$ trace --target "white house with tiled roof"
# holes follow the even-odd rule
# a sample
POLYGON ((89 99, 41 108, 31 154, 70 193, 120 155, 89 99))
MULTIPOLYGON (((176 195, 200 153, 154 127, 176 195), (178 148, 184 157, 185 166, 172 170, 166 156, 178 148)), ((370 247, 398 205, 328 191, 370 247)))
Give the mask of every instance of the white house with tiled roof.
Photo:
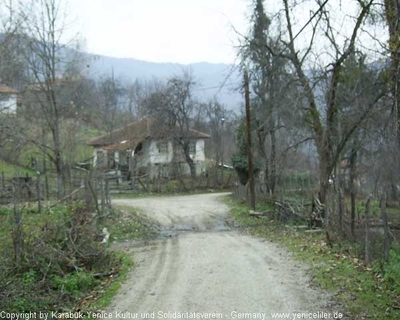
POLYGON ((0 85, 0 113, 12 114, 16 114, 17 110, 17 103, 18 95, 17 91, 9 87, 4 85, 0 85))
MULTIPOLYGON (((177 137, 177 127, 173 128, 166 125, 163 121, 149 118, 143 118, 122 128, 92 140, 88 143, 93 147, 94 162, 98 165, 110 165, 110 163, 118 163, 119 166, 126 165, 131 173, 140 175, 148 175, 152 178, 159 176, 172 176, 180 174, 186 175, 190 174, 190 169, 184 157, 182 147, 176 143, 177 137)), ((197 176, 205 170, 205 139, 211 138, 208 134, 194 130, 189 130, 185 137, 190 140, 190 156, 195 163, 197 176)))

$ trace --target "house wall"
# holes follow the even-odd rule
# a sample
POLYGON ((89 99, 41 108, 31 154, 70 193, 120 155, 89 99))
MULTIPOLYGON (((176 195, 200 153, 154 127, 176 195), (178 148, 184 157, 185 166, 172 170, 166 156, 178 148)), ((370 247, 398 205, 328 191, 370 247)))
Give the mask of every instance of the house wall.
POLYGON ((149 158, 150 163, 154 164, 159 163, 168 163, 172 162, 173 158, 173 146, 172 141, 166 141, 166 142, 168 146, 168 153, 160 153, 158 149, 158 142, 154 140, 151 140, 149 144, 149 150, 148 148, 149 154, 149 158))
POLYGON ((160 176, 170 176, 172 172, 171 165, 173 158, 173 145, 172 141, 162 141, 168 145, 168 153, 160 153, 158 149, 158 145, 159 141, 151 140, 146 143, 146 148, 144 148, 146 157, 146 161, 147 171, 150 176, 150 178, 154 178, 160 176))
POLYGON ((97 166, 99 158, 98 160, 98 151, 101 149, 97 148, 93 148, 93 165, 96 166, 97 166))
POLYGON ((196 154, 192 158, 197 161, 205 161, 205 140, 203 139, 198 139, 196 142, 196 154))
POLYGON ((205 152, 205 139, 198 139, 196 142, 196 154, 194 158, 194 159, 196 162, 196 175, 198 176, 205 172, 206 170, 206 164, 205 159, 206 161, 205 152))
POLYGON ((0 94, 0 113, 2 113, 15 114, 17 110, 17 94, 6 93, 8 94, 2 93, 4 94, 0 94))
MULTIPOLYGON (((151 178, 162 176, 185 175, 190 175, 190 168, 182 156, 177 158, 176 154, 174 159, 174 151, 179 153, 181 146, 174 144, 172 140, 168 141, 168 153, 160 153, 158 149, 158 142, 152 139, 143 150, 144 150, 143 156, 148 159, 147 163, 141 162, 142 167, 147 166, 151 178), (180 148, 175 151, 174 148, 180 148), (145 156, 147 153, 148 157, 145 156)), ((205 171, 205 143, 204 139, 196 139, 195 154, 191 154, 192 159, 196 162, 196 174, 199 175, 205 171)))
MULTIPOLYGON (((190 175, 190 168, 182 155, 181 147, 178 145, 174 145, 173 140, 167 141, 168 147, 168 153, 160 153, 158 147, 158 141, 153 140, 143 142, 141 151, 134 155, 134 160, 136 169, 139 176, 146 174, 150 174, 150 178, 155 178, 159 176, 190 175), (173 153, 177 151, 177 155, 173 153)), ((205 171, 205 143, 204 139, 197 139, 195 147, 196 153, 191 155, 192 159, 196 162, 196 174, 199 175, 205 171)), ((101 148, 93 148, 94 165, 98 164, 98 152, 102 152, 104 153, 102 166, 107 166, 107 151, 101 148)), ((118 155, 113 155, 117 161, 118 155)))
POLYGON ((136 167, 139 168, 147 168, 150 162, 150 158, 149 156, 151 153, 151 143, 148 141, 144 142, 143 141, 143 146, 141 151, 140 152, 140 153, 134 155, 136 162, 136 167))
POLYGON ((93 151, 93 164, 95 167, 98 166, 103 168, 108 166, 108 162, 110 158, 110 154, 111 155, 111 159, 113 158, 115 162, 119 163, 120 161, 120 152, 118 151, 108 151, 101 148, 94 148, 93 151), (100 157, 102 158, 100 160, 99 156, 100 157))

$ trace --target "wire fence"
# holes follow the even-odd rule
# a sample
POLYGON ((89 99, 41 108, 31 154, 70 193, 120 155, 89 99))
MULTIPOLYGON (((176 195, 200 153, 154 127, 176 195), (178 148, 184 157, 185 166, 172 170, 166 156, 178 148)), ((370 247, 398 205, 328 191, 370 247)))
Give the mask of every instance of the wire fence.
MULTIPOLYGON (((309 171, 309 172, 294 173, 290 172, 276 176, 276 182, 274 191, 276 198, 286 198, 292 195, 299 195, 311 198, 314 193, 318 191, 319 184, 319 180, 316 175, 309 171)), ((257 177, 255 181, 255 190, 256 198, 261 200, 269 196, 269 188, 268 184, 264 179, 257 177)), ((248 199, 249 195, 248 185, 243 185, 235 181, 234 186, 233 195, 237 198, 244 199, 248 199)))
MULTIPOLYGON (((389 198, 390 190, 386 192, 372 193, 360 184, 355 190, 352 196, 346 183, 332 180, 329 187, 326 201, 323 206, 319 201, 319 178, 310 172, 300 173, 289 172, 278 177, 273 197, 268 192, 268 187, 262 179, 255 179, 255 191, 257 203, 262 205, 266 203, 274 207, 273 212, 268 215, 272 220, 279 220, 285 223, 303 224, 308 229, 318 229, 322 232, 326 232, 328 244, 335 243, 343 243, 343 239, 350 244, 354 254, 370 262, 374 260, 388 258, 390 249, 395 245, 400 245, 400 203, 389 198)), ((249 202, 249 186, 236 183, 233 192, 234 197, 249 202)), ((258 212, 254 215, 263 216, 263 212, 258 212)))

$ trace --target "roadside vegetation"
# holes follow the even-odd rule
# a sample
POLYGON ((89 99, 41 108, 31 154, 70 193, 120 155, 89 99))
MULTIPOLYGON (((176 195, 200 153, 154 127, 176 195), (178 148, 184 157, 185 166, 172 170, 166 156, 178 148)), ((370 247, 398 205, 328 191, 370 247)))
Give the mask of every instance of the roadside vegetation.
POLYGON ((0 209, 0 258, 2 262, 0 266, 0 310, 18 312, 50 311, 97 310, 107 305, 125 278, 132 263, 132 258, 124 253, 113 250, 112 242, 128 239, 140 239, 152 237, 153 233, 144 219, 139 217, 132 209, 110 211, 105 218, 97 219, 96 214, 87 212, 82 202, 75 202, 70 205, 58 205, 39 214, 37 208, 27 205, 20 210, 23 217, 22 232, 23 244, 16 249, 17 233, 14 223, 14 209, 4 205, 0 209), (20 255, 16 250, 20 250, 20 255))
MULTIPOLYGON (((325 232, 308 232, 296 226, 292 221, 281 222, 265 216, 249 216, 249 206, 244 201, 226 197, 226 203, 231 207, 231 214, 237 225, 242 231, 280 244, 292 252, 296 258, 309 264, 314 284, 331 292, 334 298, 343 308, 342 312, 346 313, 350 319, 400 319, 400 246, 394 246, 390 252, 391 257, 389 261, 378 260, 368 266, 356 255, 360 250, 354 242, 339 242, 328 245, 325 232)), ((271 202, 256 207, 257 212, 272 212, 277 209, 271 202)))

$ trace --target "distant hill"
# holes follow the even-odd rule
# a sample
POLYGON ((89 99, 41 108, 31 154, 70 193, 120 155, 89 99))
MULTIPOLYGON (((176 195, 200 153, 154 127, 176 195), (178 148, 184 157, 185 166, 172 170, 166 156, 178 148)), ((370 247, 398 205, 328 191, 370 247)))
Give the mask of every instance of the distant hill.
POLYGON ((157 63, 144 61, 131 58, 119 58, 104 56, 97 56, 89 54, 90 66, 90 75, 96 78, 102 75, 110 75, 113 69, 115 77, 120 77, 134 81, 136 79, 148 79, 156 78, 165 79, 171 76, 177 75, 181 75, 184 68, 190 67, 196 80, 199 84, 195 94, 202 101, 206 101, 213 98, 216 95, 221 102, 225 105, 227 109, 239 112, 243 99, 240 93, 236 90, 241 84, 241 77, 237 69, 234 65, 224 64, 218 64, 203 62, 186 65, 174 63, 157 63))
MULTIPOLYGON (((190 67, 197 82, 198 86, 195 93, 200 100, 207 101, 215 96, 230 110, 234 110, 238 112, 244 100, 236 88, 241 86, 242 77, 239 73, 236 66, 232 64, 220 64, 204 62, 195 63, 188 65, 173 63, 159 63, 151 62, 130 58, 119 58, 83 53, 84 57, 89 63, 89 75, 96 79, 103 75, 111 75, 112 69, 115 76, 131 80, 142 79, 149 80, 155 78, 165 79, 169 77, 182 74, 183 69, 190 67)), ((73 56, 77 53, 73 48, 63 47, 62 50, 63 58, 68 62, 69 56, 73 56)), ((4 38, 4 34, 0 32, 0 43, 4 38)))

